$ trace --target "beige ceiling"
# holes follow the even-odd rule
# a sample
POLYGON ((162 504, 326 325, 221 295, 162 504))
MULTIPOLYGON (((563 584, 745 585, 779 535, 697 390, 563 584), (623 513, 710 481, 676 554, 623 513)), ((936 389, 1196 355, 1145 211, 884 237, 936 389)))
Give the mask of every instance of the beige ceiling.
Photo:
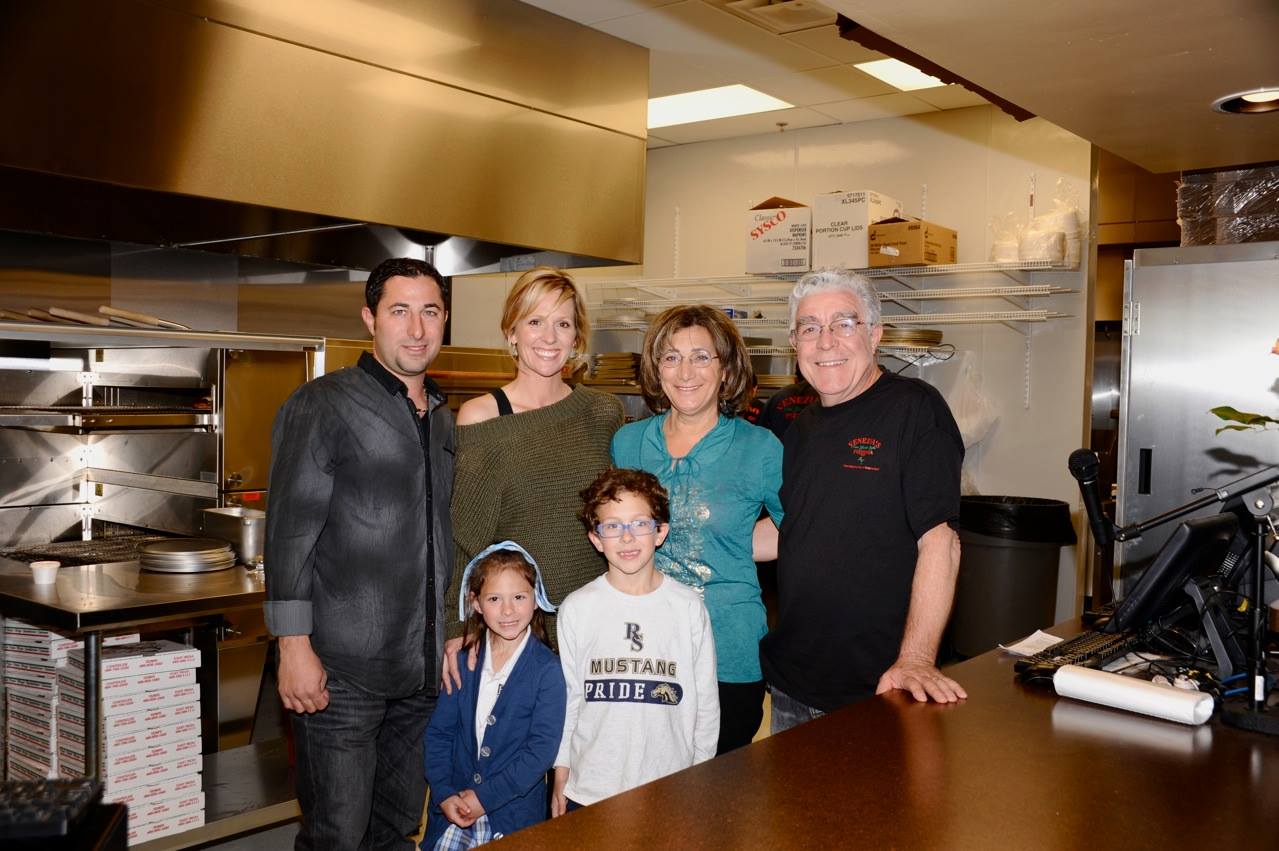
POLYGON ((795 129, 930 112, 986 104, 985 100, 955 85, 903 93, 851 66, 856 63, 879 59, 882 55, 840 38, 834 24, 777 35, 724 10, 725 0, 524 0, 534 5, 650 49, 650 96, 660 96, 741 82, 796 105, 793 109, 662 128, 649 137, 649 148, 777 131, 780 121, 795 129))
POLYGON ((823 0, 846 17, 1107 150, 1156 173, 1279 160, 1279 113, 1246 116, 1215 113, 1209 105, 1219 97, 1257 88, 1279 86, 1279 0, 1020 0, 823 0))
MULTIPOLYGON (((1256 116, 1222 115, 1208 109, 1215 98, 1262 86, 1279 86, 1279 0, 822 0, 824 5, 989 90, 1155 173, 1279 160, 1279 113, 1256 116)), ((653 147, 775 131, 778 121, 793 129, 921 113, 986 103, 957 85, 902 94, 850 66, 880 55, 840 38, 832 25, 777 36, 722 9, 727 0, 525 0, 534 5, 650 48, 651 96, 743 82, 795 104, 795 109, 660 129, 648 142, 653 147)))

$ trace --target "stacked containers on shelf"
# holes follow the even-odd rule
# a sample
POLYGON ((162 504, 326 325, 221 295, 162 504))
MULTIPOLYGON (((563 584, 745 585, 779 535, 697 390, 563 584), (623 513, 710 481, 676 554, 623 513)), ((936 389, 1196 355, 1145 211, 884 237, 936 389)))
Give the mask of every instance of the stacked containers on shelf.
MULTIPOLYGON (((59 696, 57 688, 57 673, 67 665, 70 652, 83 646, 83 641, 13 618, 4 620, 5 747, 8 780, 24 780, 52 778, 59 776, 57 715, 59 696)), ((138 633, 105 637, 104 643, 112 646, 138 642, 138 633)))
MULTIPOLYGON (((105 801, 126 803, 129 808, 129 845, 203 826, 205 801, 200 776, 202 768, 199 687, 195 679, 201 652, 173 641, 148 641, 125 647, 102 648, 101 751, 105 801)), ((87 769, 84 759, 84 651, 72 651, 69 663, 58 675, 58 761, 65 776, 83 775, 87 769)))

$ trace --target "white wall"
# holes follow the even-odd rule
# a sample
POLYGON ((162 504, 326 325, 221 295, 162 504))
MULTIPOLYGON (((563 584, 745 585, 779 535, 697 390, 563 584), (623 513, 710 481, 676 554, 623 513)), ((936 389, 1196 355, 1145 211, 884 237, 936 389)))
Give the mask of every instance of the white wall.
MULTIPOLYGON (((958 230, 959 262, 988 260, 992 217, 1009 212, 1026 214, 1032 174, 1038 189, 1038 212, 1047 212, 1057 179, 1064 178, 1079 196, 1081 221, 1088 223, 1089 143, 1038 118, 1019 124, 992 106, 655 149, 648 153, 644 268, 607 271, 608 276, 680 277, 741 275, 744 261, 743 212, 773 194, 808 204, 818 192, 872 188, 903 201, 907 212, 958 230)), ((1078 503, 1077 487, 1066 471, 1066 457, 1080 445, 1085 413, 1086 267, 1076 271, 1036 274, 1034 279, 1077 290, 1029 303, 1071 315, 1033 328, 1029 339, 1002 325, 941 326, 946 340, 968 354, 999 420, 985 439, 970 451, 965 470, 973 487, 980 493, 1048 497, 1078 503)), ((454 298, 454 342, 459 345, 502 345, 496 327, 501 301, 514 275, 457 279, 454 298)), ((1069 547, 1063 553, 1058 599, 1059 618, 1074 614, 1076 558, 1069 547)), ((955 407, 960 357, 947 363, 924 367, 921 376, 940 387, 955 407)), ((999 274, 927 279, 929 288, 1013 283, 999 274)), ((949 301, 924 305, 932 312, 1012 309, 1003 301, 949 301)), ((582 279, 600 277, 593 269, 578 275, 582 279)))

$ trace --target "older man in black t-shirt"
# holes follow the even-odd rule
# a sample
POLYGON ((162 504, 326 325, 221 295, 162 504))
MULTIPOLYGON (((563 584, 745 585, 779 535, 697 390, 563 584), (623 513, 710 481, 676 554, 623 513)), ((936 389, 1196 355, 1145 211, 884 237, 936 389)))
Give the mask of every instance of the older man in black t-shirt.
POLYGON ((908 690, 918 701, 952 702, 967 696, 961 686, 937 670, 936 655, 952 602, 959 561, 957 523, 963 443, 952 415, 939 393, 927 383, 881 371, 874 354, 882 333, 878 300, 865 277, 825 269, 802 277, 791 294, 791 334, 801 372, 821 398, 796 418, 784 440, 782 500, 786 512, 780 531, 778 566, 779 613, 776 627, 761 643, 762 668, 772 688, 772 731, 777 732, 860 699, 895 689, 908 690))

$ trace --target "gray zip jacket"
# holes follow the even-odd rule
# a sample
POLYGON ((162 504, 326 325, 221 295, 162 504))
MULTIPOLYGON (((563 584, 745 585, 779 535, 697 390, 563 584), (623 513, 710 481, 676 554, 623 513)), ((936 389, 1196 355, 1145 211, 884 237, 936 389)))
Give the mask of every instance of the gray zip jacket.
POLYGON ((274 423, 265 551, 266 623, 273 636, 310 634, 312 646, 328 672, 376 697, 399 698, 438 684, 444 636, 444 597, 450 581, 453 549, 449 511, 454 467, 453 416, 437 386, 427 378, 431 488, 426 488, 426 467, 416 416, 404 392, 392 393, 378 378, 359 366, 339 370, 302 385, 282 406, 274 423), (428 568, 434 572, 434 605, 428 613, 428 568), (426 659, 427 629, 434 634, 434 659, 426 659))

